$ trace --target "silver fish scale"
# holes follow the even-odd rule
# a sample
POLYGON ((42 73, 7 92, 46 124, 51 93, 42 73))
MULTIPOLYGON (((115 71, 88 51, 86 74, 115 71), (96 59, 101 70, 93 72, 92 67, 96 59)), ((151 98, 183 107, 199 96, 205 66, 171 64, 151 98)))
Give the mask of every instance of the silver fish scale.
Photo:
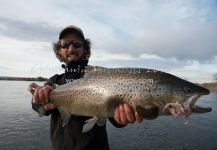
POLYGON ((151 88, 153 88, 157 82, 161 79, 162 72, 148 69, 125 68, 109 69, 101 68, 97 68, 93 71, 85 73, 85 76, 82 78, 58 87, 51 92, 50 96, 51 102, 57 105, 57 106, 61 106, 69 110, 72 114, 76 115, 91 116, 110 117, 113 116, 114 109, 116 104, 125 102, 129 104, 134 107, 137 105, 144 105, 148 103, 148 99, 150 94, 151 88))

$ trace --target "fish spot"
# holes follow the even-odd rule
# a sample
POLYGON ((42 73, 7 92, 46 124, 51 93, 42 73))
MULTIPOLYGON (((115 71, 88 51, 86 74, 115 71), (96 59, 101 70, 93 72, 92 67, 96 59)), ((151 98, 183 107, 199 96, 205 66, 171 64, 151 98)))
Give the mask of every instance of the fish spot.
POLYGON ((129 97, 131 99, 133 97, 132 93, 129 97))

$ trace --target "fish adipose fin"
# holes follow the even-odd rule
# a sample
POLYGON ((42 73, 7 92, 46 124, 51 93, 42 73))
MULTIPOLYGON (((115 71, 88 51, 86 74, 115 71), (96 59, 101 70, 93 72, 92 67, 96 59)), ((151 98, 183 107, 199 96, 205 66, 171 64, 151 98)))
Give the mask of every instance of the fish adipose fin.
POLYGON ((149 108, 147 109, 137 105, 136 107, 136 111, 137 111, 139 115, 145 119, 152 120, 157 118, 159 114, 159 109, 155 107, 149 108))
POLYGON ((63 127, 67 124, 68 124, 69 121, 71 117, 71 113, 68 111, 66 111, 68 110, 62 107, 58 107, 58 109, 60 113, 62 121, 62 127, 63 127))
POLYGON ((94 117, 92 118, 91 118, 85 121, 85 123, 83 127, 82 132, 83 133, 90 131, 94 126, 96 124, 99 126, 104 126, 106 123, 106 118, 102 118, 94 117))

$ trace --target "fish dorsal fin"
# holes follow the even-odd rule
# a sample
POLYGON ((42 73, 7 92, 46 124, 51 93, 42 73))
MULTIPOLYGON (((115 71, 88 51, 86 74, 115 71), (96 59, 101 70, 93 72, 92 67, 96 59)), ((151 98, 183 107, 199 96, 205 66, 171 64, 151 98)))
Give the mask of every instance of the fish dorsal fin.
POLYGON ((102 71, 106 69, 107 69, 107 68, 99 66, 86 66, 85 68, 85 72, 89 72, 89 73, 93 72, 97 72, 102 71))

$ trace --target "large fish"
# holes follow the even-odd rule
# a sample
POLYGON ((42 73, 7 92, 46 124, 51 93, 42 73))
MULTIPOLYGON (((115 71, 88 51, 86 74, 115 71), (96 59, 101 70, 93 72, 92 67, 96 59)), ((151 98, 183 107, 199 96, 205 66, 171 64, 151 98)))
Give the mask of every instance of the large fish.
POLYGON ((204 108, 196 106, 195 105, 196 100, 202 95, 206 95, 210 93, 207 89, 167 73, 151 69, 137 68, 108 68, 87 66, 85 70, 85 74, 83 78, 74 81, 57 87, 50 93, 50 102, 57 106, 61 114, 63 121, 63 127, 67 122, 71 115, 88 116, 94 117, 86 121, 86 122, 83 128, 83 132, 90 130, 96 122, 99 125, 104 125, 106 118, 113 117, 115 106, 121 103, 127 103, 145 119, 154 119, 160 114, 168 114, 170 112, 175 115, 188 115, 190 111, 199 112, 207 112, 211 111, 211 108, 204 108))

